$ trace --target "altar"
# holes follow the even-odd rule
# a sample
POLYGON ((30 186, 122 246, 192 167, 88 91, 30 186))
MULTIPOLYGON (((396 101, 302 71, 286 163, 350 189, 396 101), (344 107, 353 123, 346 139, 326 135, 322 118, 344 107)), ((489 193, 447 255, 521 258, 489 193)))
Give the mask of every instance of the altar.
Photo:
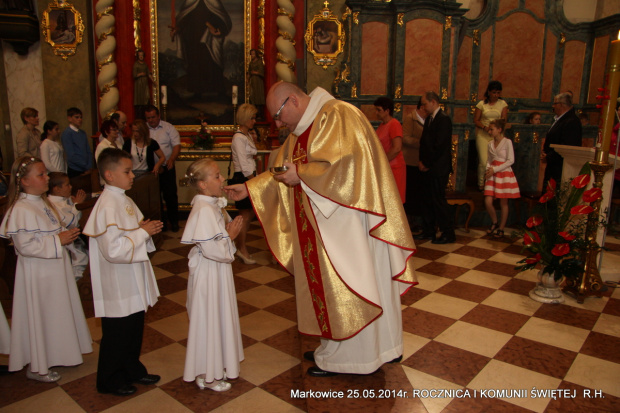
MULTIPOLYGON (((187 211, 191 210, 191 202, 196 192, 192 187, 188 186, 185 174, 187 169, 192 162, 202 158, 209 157, 215 160, 223 177, 231 178, 234 173, 234 166, 232 162, 232 153, 229 145, 221 145, 210 150, 200 150, 183 147, 175 163, 179 209, 187 211)), ((256 160, 257 174, 261 173, 266 170, 267 163, 270 150, 263 150, 259 149, 255 159, 256 160)))

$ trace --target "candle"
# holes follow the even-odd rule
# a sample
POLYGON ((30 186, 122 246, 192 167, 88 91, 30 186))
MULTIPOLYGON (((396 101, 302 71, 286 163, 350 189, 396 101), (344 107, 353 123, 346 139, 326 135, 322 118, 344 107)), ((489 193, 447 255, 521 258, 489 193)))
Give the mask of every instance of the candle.
POLYGON ((620 84, 620 40, 613 40, 609 48, 605 89, 600 93, 604 97, 600 124, 602 140, 601 145, 605 163, 608 158, 608 154, 610 146, 612 130, 615 122, 615 108, 618 95, 618 91, 620 84))
POLYGON ((162 105, 166 105, 167 103, 167 87, 166 85, 162 85, 161 88, 161 103, 162 105))
POLYGON ((237 85, 233 85, 232 88, 232 103, 233 105, 237 105, 238 101, 238 89, 237 85))

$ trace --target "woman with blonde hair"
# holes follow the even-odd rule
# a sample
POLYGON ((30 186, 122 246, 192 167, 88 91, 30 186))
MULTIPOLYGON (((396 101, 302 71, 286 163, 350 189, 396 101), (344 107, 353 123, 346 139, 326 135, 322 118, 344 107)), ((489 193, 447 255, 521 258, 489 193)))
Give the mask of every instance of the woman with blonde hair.
POLYGON ((144 120, 140 119, 136 119, 132 125, 132 138, 125 142, 122 149, 126 152, 131 154, 132 158, 132 169, 135 176, 137 177, 146 173, 150 172, 154 174, 158 174, 161 167, 165 161, 165 156, 157 141, 151 139, 148 127, 144 120), (155 164, 155 153, 160 161, 155 164))
POLYGON ((21 110, 20 116, 24 125, 18 133, 16 137, 16 145, 17 157, 28 156, 40 158, 41 132, 36 128, 39 124, 39 119, 38 112, 35 108, 27 107, 21 110))
MULTIPOLYGON (((232 151, 232 158, 235 170, 232 182, 229 184, 238 184, 246 182, 252 177, 256 175, 256 165, 254 157, 257 153, 257 149, 254 141, 250 133, 256 122, 257 108, 253 105, 245 103, 241 105, 237 113, 237 123, 239 127, 232 139, 231 149, 232 151)), ((256 264, 256 261, 252 258, 247 249, 246 242, 246 237, 249 226, 254 214, 250 199, 247 198, 241 201, 237 201, 235 204, 243 220, 243 225, 240 233, 236 240, 237 250, 236 255, 243 260, 245 264, 256 264)))

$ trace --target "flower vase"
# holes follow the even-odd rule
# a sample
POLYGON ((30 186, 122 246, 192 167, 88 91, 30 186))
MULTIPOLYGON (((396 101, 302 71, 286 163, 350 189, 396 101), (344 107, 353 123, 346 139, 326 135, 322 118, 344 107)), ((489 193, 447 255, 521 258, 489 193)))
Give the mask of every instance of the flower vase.
POLYGON ((538 279, 539 281, 534 289, 532 289, 529 293, 530 298, 538 302, 555 304, 564 302, 564 297, 562 293, 560 285, 563 283, 564 277, 557 281, 555 279, 553 273, 547 273, 543 274, 543 270, 540 270, 538 274, 538 279))

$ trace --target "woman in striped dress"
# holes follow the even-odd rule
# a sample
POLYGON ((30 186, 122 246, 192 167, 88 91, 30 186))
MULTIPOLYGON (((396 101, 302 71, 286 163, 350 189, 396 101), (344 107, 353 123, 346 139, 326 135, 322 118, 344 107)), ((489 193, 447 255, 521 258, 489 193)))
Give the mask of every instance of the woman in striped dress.
POLYGON ((520 198, 519 187, 511 166, 514 162, 514 152, 512 142, 503 136, 506 123, 504 119, 496 119, 489 124, 489 134, 493 139, 488 145, 488 154, 485 177, 486 181, 484 189, 485 201, 485 206, 492 220, 492 224, 487 233, 498 238, 503 237, 508 215, 508 198, 520 198), (497 215, 493 205, 494 198, 500 199, 501 219, 498 226, 497 215))

